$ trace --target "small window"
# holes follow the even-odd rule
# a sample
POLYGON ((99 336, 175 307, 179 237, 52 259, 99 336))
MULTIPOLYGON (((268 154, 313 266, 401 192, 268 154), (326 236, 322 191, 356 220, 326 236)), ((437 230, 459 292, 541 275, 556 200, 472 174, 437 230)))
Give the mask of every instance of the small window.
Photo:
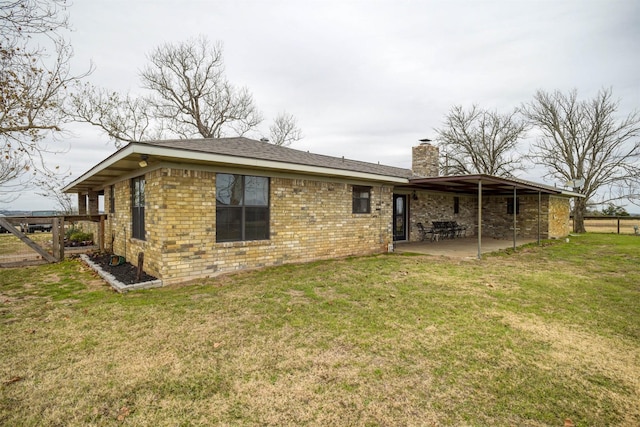
POLYGON ((459 212, 459 197, 455 196, 454 198, 454 202, 453 206, 454 214, 458 214, 459 212))
POLYGON ((111 185, 110 187, 109 194, 109 212, 111 213, 115 213, 115 185, 111 185))
POLYGON ((145 240, 145 223, 144 219, 145 209, 145 179, 143 175, 142 177, 133 178, 131 187, 132 189, 132 237, 138 239, 145 240))
POLYGON ((269 239, 269 178, 264 177, 224 174, 216 174, 216 242, 264 240, 269 239))
MULTIPOLYGON (((512 215, 514 214, 514 198, 508 198, 507 201, 507 214, 512 215)), ((520 214, 520 203, 519 198, 515 198, 515 214, 520 214)))
POLYGON ((352 212, 355 214, 367 214, 371 212, 371 206, 370 201, 371 197, 371 187, 357 186, 353 186, 353 205, 352 212))

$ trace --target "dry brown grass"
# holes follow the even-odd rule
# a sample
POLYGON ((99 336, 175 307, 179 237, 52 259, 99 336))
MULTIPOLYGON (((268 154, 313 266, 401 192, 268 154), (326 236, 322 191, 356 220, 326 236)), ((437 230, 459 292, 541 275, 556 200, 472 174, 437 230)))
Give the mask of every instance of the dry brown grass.
MULTIPOLYGON (((587 232, 594 233, 618 233, 618 219, 611 219, 603 218, 601 219, 585 219, 585 228, 587 232)), ((620 225, 619 230, 620 234, 628 234, 632 235, 635 234, 634 226, 640 226, 640 217, 630 217, 628 218, 620 219, 620 225)))
MULTIPOLYGON (((589 379, 584 377, 584 372, 589 372, 591 376, 600 376, 615 384, 617 388, 629 390, 632 395, 640 396, 640 372, 638 368, 640 353, 637 347, 621 337, 613 336, 603 336, 580 330, 580 326, 574 325, 571 328, 532 316, 522 316, 512 313, 506 315, 501 312, 502 321, 549 344, 550 349, 543 358, 535 361, 536 365, 545 370, 565 370, 564 375, 571 380, 576 388, 589 388, 589 379)), ((620 425, 635 425, 640 418, 640 405, 620 396, 618 392, 605 391, 608 398, 615 402, 622 410, 623 416, 620 425)))

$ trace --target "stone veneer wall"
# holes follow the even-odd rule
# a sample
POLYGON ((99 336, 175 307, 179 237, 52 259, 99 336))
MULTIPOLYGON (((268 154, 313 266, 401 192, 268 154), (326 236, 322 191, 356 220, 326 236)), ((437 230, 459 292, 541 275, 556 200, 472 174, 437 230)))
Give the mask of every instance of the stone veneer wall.
MULTIPOLYGON (((482 212, 483 224, 482 235, 485 236, 500 239, 510 239, 513 235, 513 214, 507 214, 508 201, 514 197, 510 196, 493 196, 483 198, 483 214, 482 212)), ((520 206, 520 210, 516 217, 517 237, 521 238, 536 239, 538 236, 538 195, 529 195, 525 196, 518 196, 520 206)), ((540 238, 548 238, 549 218, 549 195, 542 195, 540 206, 540 238)))
POLYGON ((570 213, 571 209, 570 204, 570 199, 565 197, 551 196, 549 202, 549 238, 561 238, 567 236, 571 232, 570 213))
POLYGON ((477 198, 469 196, 459 195, 459 213, 454 214, 454 199, 455 195, 451 194, 435 193, 420 191, 416 191, 417 200, 413 199, 412 195, 409 196, 410 228, 409 241, 419 241, 421 237, 416 224, 420 221, 427 228, 431 227, 431 221, 457 221, 459 224, 467 226, 466 236, 471 236, 475 235, 475 227, 477 215, 477 198))
MULTIPOLYGON (((454 214, 454 195, 416 191, 417 201, 409 195, 410 229, 409 241, 419 241, 421 236, 415 223, 422 222, 427 228, 431 226, 431 221, 454 221, 467 226, 466 236, 475 236, 477 231, 477 196, 459 195, 459 214, 454 214)), ((549 238, 559 238, 568 235, 571 229, 569 215, 570 207, 569 198, 545 195, 541 195, 540 208, 540 237, 544 239, 549 238)), ((507 213, 508 200, 512 197, 499 196, 483 197, 483 221, 482 236, 500 239, 510 239, 513 235, 513 215, 507 213)), ((538 238, 538 196, 534 195, 518 196, 520 203, 520 212, 517 216, 517 237, 521 238, 534 239, 538 238)))
POLYGON ((392 186, 372 186, 371 214, 352 214, 352 185, 348 183, 274 177, 270 178, 270 240, 216 243, 215 172, 181 169, 163 168, 146 174, 146 199, 145 214, 146 242, 131 238, 131 197, 129 180, 116 183, 116 214, 110 214, 105 234, 108 246, 114 236, 113 252, 122 255, 126 253, 127 260, 135 265, 138 251, 145 251, 145 270, 169 283, 245 269, 346 256, 385 252, 392 239, 392 186))
POLYGON ((427 143, 423 143, 419 145, 412 147, 412 171, 414 176, 425 177, 434 177, 439 175, 439 151, 438 147, 427 143))
MULTIPOLYGON (((159 277, 160 271, 160 259, 158 251, 149 241, 149 231, 148 212, 155 201, 153 195, 149 190, 159 179, 157 170, 145 174, 146 198, 145 217, 145 223, 147 240, 132 239, 131 206, 131 183, 129 179, 115 183, 115 213, 109 212, 105 227, 105 249, 115 254, 123 256, 134 265, 137 265, 138 254, 144 251, 144 269, 147 273, 159 277)), ((105 198, 104 203, 107 209, 110 205, 110 192, 105 188, 105 198)))

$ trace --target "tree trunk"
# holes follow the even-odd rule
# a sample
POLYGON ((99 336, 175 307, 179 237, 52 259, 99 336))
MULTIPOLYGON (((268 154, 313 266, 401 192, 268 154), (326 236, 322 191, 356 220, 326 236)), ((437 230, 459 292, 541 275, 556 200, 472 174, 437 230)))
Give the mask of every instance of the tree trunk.
POLYGON ((584 217, 586 210, 586 198, 576 198, 574 209, 574 224, 573 229, 574 233, 585 233, 586 231, 584 224, 584 217))

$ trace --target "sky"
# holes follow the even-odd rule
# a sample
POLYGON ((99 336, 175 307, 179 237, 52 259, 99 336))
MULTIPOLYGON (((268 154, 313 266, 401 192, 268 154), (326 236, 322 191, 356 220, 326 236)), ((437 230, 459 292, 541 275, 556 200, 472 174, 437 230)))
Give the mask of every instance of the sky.
MULTIPOLYGON (((452 105, 477 106, 506 113, 532 99, 536 90, 567 92, 577 88, 580 99, 594 97, 601 88, 611 88, 624 116, 640 108, 640 2, 636 0, 570 0, 538 1, 518 0, 326 1, 160 0, 74 0, 68 10, 73 31, 66 35, 74 48, 73 70, 80 74, 93 64, 95 71, 86 79, 94 85, 120 93, 141 94, 139 73, 146 65, 148 52, 165 43, 176 43, 200 36, 223 43, 226 75, 231 83, 249 90, 265 119, 257 135, 266 135, 273 118, 283 110, 295 116, 305 137, 290 147, 306 151, 407 168, 411 168, 411 148, 424 138, 433 139, 452 105)), ((114 143, 98 129, 84 124, 71 124, 58 144, 65 151, 46 160, 78 177, 115 151, 114 143)), ((0 205, 0 209, 53 209, 56 202, 26 192, 18 200, 0 205)), ((534 168, 519 177, 545 183, 541 171, 534 168)), ((530 141, 523 141, 522 152, 530 141)))

